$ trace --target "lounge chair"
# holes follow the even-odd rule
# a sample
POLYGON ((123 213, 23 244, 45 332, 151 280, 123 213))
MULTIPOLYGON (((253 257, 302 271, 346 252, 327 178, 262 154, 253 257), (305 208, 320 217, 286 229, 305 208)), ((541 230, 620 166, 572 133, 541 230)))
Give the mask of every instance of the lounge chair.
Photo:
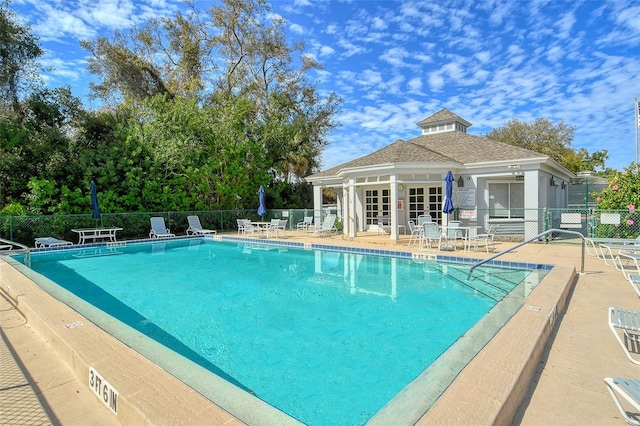
POLYGON ((150 221, 151 225, 151 229, 149 235, 150 238, 164 238, 175 237, 175 234, 171 233, 169 229, 166 227, 165 222, 163 217, 151 217, 150 221))
POLYGON ((587 251, 591 256, 595 256, 603 260, 608 264, 606 261, 607 255, 606 249, 603 249, 602 245, 613 245, 617 246, 628 245, 640 244, 640 235, 636 239, 622 238, 611 238, 589 237, 585 237, 585 240, 588 244, 586 247, 587 251), (589 248, 590 245, 593 250, 593 254, 589 248))
POLYGON ((640 298, 640 275, 638 274, 629 274, 628 279, 631 285, 638 295, 640 298))
POLYGON ((295 228, 299 231, 304 230, 302 231, 307 231, 309 227, 309 226, 313 225, 314 216, 305 216, 302 222, 298 222, 295 228))
POLYGON ((616 405, 625 420, 628 424, 640 426, 640 380, 625 378, 605 378, 604 380, 608 390, 616 405), (626 410, 625 405, 630 405, 635 412, 630 412, 626 410), (621 399, 627 402, 624 406, 621 400, 621 399))
POLYGON ((195 235, 218 234, 216 230, 204 229, 201 224, 198 216, 188 216, 187 218, 189 225, 185 233, 188 235, 192 234, 195 235))
POLYGON ((35 239, 35 248, 52 247, 56 247, 73 245, 73 243, 69 241, 59 239, 51 237, 40 237, 35 239))
POLYGON ((609 307, 609 327, 624 350, 628 358, 635 364, 640 365, 640 361, 632 356, 632 352, 635 354, 640 354, 640 336, 638 333, 640 330, 640 312, 633 310, 614 307, 609 307))
POLYGON ((335 214, 328 214, 324 219, 322 225, 318 228, 312 230, 311 232, 315 234, 324 235, 337 231, 334 225, 335 224, 336 216, 335 214))
POLYGON ((442 231, 439 226, 436 222, 424 222, 422 225, 423 230, 421 235, 420 242, 420 251, 425 247, 425 241, 428 248, 432 248, 432 243, 436 241, 438 245, 437 248, 439 252, 443 239, 447 242, 447 237, 442 231))
POLYGON ((625 279, 629 279, 630 273, 636 274, 640 274, 640 253, 636 251, 621 251, 614 257, 614 262, 617 269, 622 272, 625 279), (634 269, 629 270, 626 268, 633 262, 634 269))

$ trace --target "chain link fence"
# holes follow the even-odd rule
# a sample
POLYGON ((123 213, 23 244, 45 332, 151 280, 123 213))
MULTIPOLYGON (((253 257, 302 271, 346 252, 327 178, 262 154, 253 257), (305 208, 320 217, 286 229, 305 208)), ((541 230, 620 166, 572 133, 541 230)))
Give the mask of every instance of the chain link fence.
POLYGON ((248 219, 256 221, 269 221, 273 219, 287 219, 287 229, 296 229, 297 222, 302 222, 305 216, 314 216, 317 221, 321 221, 326 213, 325 211, 315 211, 310 209, 280 210, 272 209, 263 217, 258 216, 256 210, 233 210, 199 211, 118 213, 103 213, 100 219, 96 220, 92 218, 91 214, 73 215, 10 216, 0 216, 0 237, 32 247, 36 237, 51 237, 74 242, 78 241, 78 234, 71 229, 90 228, 115 227, 123 228, 117 234, 118 239, 125 240, 148 238, 150 229, 150 217, 163 217, 167 226, 174 233, 183 235, 188 227, 187 216, 192 215, 198 215, 203 226, 208 229, 214 229, 222 232, 237 231, 237 219, 248 219))
MULTIPOLYGON (((318 211, 311 209, 272 209, 263 217, 258 216, 256 210, 234 210, 124 213, 103 213, 99 220, 93 220, 90 214, 76 215, 10 216, 0 216, 0 237, 32 247, 36 237, 51 237, 76 242, 79 236, 71 229, 106 227, 118 227, 123 228, 117 235, 118 239, 125 240, 148 238, 150 229, 150 217, 161 216, 172 232, 178 234, 184 234, 188 226, 187 215, 198 215, 203 227, 221 232, 233 232, 237 230, 237 219, 248 219, 256 221, 269 221, 273 219, 287 219, 287 230, 295 230, 297 223, 302 222, 305 216, 314 216, 315 223, 320 223, 328 212, 336 213, 335 209, 318 211)), ((479 231, 488 229, 489 225, 498 225, 495 238, 499 241, 512 242, 519 242, 550 229, 562 229, 579 232, 586 237, 627 238, 637 238, 640 234, 640 214, 630 210, 600 210, 593 208, 569 208, 565 209, 496 209, 456 210, 450 219, 462 220, 464 226, 476 227, 479 231)), ((575 235, 560 233, 553 233, 547 237, 546 241, 579 242, 575 235)), ((341 231, 341 221, 335 223, 341 231)))

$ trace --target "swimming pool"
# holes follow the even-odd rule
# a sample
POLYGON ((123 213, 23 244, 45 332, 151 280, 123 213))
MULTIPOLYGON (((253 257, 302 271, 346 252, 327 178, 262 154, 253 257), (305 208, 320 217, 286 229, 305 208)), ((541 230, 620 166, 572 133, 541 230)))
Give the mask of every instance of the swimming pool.
MULTIPOLYGON (((228 243, 199 239, 181 241, 86 250, 72 250, 32 256, 32 268, 53 279, 122 321, 170 346, 179 353, 308 424, 362 424, 384 406, 392 406, 394 397, 418 376, 462 335, 469 336, 474 325, 501 300, 520 306, 524 293, 523 283, 535 275, 540 280, 540 272, 513 268, 485 268, 476 281, 466 282, 468 267, 407 258, 383 257, 333 251, 299 250, 289 247, 244 242, 228 243), (497 278, 496 284, 482 283, 485 273, 497 278), (150 283, 143 283, 134 273, 150 277, 150 283)), ((502 312, 501 324, 510 315, 502 312)))

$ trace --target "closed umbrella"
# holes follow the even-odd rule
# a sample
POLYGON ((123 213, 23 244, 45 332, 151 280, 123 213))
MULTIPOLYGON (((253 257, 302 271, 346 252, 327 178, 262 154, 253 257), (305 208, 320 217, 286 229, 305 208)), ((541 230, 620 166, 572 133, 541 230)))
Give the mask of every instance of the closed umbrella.
POLYGON ((264 189, 262 185, 261 185, 258 192, 259 197, 259 201, 258 214, 263 219, 266 214, 265 200, 264 189))
POLYGON ((448 214, 454 211, 454 206, 452 200, 452 183, 454 180, 454 175, 449 170, 445 178, 446 185, 445 190, 445 201, 443 207, 443 212, 448 214))
POLYGON ((101 218, 101 215, 98 202, 97 192, 97 188, 95 182, 92 180, 90 184, 91 198, 92 214, 92 218, 96 220, 97 224, 97 220, 101 218))

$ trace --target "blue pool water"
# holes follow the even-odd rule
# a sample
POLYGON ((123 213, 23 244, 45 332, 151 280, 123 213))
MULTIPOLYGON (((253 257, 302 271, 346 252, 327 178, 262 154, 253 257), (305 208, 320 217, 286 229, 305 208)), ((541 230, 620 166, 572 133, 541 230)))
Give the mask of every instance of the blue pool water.
POLYGON ((31 268, 54 281, 95 306, 304 423, 311 425, 360 425, 366 422, 475 324, 531 271, 493 267, 480 274, 495 277, 490 285, 482 280, 466 281, 468 266, 443 265, 433 262, 332 251, 307 250, 247 243, 234 243, 196 239, 104 249, 75 250, 31 255, 31 268))

